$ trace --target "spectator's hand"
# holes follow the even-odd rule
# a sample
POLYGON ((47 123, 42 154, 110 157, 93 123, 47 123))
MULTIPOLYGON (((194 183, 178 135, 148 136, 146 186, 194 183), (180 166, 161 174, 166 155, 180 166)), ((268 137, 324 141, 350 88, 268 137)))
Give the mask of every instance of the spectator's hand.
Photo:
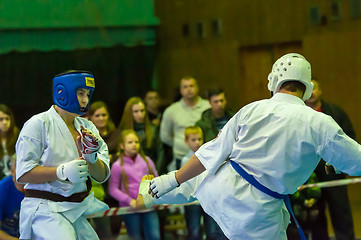
POLYGON ((135 198, 134 200, 133 198, 130 202, 130 206, 132 209, 136 209, 137 207, 135 198))
POLYGON ((144 203, 143 197, 140 193, 137 197, 136 202, 136 209, 145 209, 146 207, 144 203))
POLYGON ((141 182, 146 180, 150 180, 154 179, 154 175, 144 175, 141 180, 141 182))
POLYGON ((59 180, 64 181, 68 179, 70 182, 75 183, 84 182, 87 180, 88 174, 88 167, 85 160, 81 158, 77 158, 77 159, 71 161, 67 163, 62 164, 57 167, 56 173, 59 180))
POLYGON ((81 134, 82 135, 77 138, 77 144, 79 149, 81 150, 83 158, 90 163, 93 164, 97 161, 97 153, 100 147, 98 138, 89 130, 81 126, 81 134))
POLYGON ((158 198, 170 191, 179 186, 179 184, 177 180, 176 179, 175 174, 176 170, 165 175, 160 176, 155 178, 150 181, 149 192, 152 196, 158 198))

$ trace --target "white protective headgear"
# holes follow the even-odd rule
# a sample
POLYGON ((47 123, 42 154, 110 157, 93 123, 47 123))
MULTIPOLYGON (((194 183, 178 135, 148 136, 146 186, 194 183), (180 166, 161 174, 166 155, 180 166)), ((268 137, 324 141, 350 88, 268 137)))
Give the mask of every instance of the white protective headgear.
POLYGON ((268 89, 274 93, 278 92, 283 83, 289 81, 298 81, 304 84, 306 88, 302 100, 304 101, 310 98, 312 94, 313 86, 314 86, 311 80, 311 66, 309 62, 301 55, 296 53, 290 53, 285 55, 280 58, 273 64, 272 71, 268 76, 269 83, 268 84, 268 89))

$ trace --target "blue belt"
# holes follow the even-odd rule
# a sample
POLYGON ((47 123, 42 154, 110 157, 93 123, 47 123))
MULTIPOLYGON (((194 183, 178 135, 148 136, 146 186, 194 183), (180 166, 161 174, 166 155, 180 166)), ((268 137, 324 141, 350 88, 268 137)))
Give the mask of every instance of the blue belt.
POLYGON ((306 238, 303 232, 301 227, 298 222, 293 212, 290 200, 288 195, 286 195, 280 194, 269 189, 261 184, 251 175, 246 172, 240 165, 233 161, 229 161, 234 169, 247 181, 253 186, 264 193, 275 198, 279 199, 283 199, 285 203, 287 209, 291 215, 297 227, 301 240, 306 240, 306 238))

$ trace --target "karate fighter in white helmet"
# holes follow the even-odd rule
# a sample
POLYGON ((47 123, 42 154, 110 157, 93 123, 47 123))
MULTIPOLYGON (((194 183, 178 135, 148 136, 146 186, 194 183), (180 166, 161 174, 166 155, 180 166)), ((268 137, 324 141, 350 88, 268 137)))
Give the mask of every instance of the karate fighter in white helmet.
POLYGON ((93 193, 89 194, 91 186, 89 177, 99 183, 106 181, 110 175, 108 150, 107 146, 101 138, 97 129, 92 123, 84 118, 78 117, 87 111, 92 94, 95 88, 94 76, 88 72, 71 70, 55 76, 53 82, 54 105, 47 111, 34 116, 25 123, 20 133, 16 146, 17 160, 16 175, 18 183, 25 183, 25 197, 21 204, 20 221, 20 239, 83 240, 95 240, 99 238, 87 220, 85 216, 92 213, 108 209, 108 206, 95 198, 93 193))
POLYGON ((155 200, 150 199, 143 187, 140 188, 140 195, 138 203, 145 201, 146 207, 159 202, 163 197, 171 201, 178 197, 186 201, 192 199, 191 194, 197 198, 205 211, 214 218, 229 239, 287 239, 286 232, 287 227, 290 222, 290 216, 282 199, 278 199, 256 188, 254 182, 248 181, 240 175, 239 167, 261 185, 274 193, 285 195, 294 193, 300 185, 306 182, 321 158, 327 161, 338 169, 351 175, 361 175, 361 148, 358 143, 346 135, 332 118, 324 114, 313 110, 305 105, 304 101, 311 96, 313 85, 311 81, 311 66, 301 54, 291 53, 283 56, 274 63, 272 70, 268 77, 269 82, 268 88, 274 94, 271 98, 251 103, 242 108, 224 127, 216 139, 205 144, 197 151, 181 169, 156 178, 150 181, 149 191, 155 200), (206 175, 195 177, 193 192, 186 181, 200 174, 206 170, 206 175))

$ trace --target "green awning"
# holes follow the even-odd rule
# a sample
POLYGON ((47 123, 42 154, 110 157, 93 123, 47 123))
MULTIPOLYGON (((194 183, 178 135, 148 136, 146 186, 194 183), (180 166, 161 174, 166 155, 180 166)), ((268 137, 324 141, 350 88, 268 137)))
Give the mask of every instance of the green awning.
POLYGON ((125 46, 150 45, 155 45, 155 29, 159 23, 158 19, 154 16, 154 5, 152 0, 115 0, 111 1, 99 0, 34 0, 30 1, 24 0, 5 0, 0 3, 0 54, 15 51, 23 52, 32 51, 47 51, 60 50, 67 51, 77 49, 85 49, 97 47, 110 47, 119 44, 125 46))

